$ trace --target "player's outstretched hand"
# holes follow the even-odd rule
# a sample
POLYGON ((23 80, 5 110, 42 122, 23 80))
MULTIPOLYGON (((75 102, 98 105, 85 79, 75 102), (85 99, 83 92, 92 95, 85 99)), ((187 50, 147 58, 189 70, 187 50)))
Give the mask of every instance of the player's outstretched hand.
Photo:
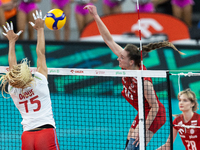
POLYGON ((46 14, 42 20, 42 12, 40 9, 39 13, 36 9, 36 13, 33 13, 33 17, 35 21, 35 23, 31 22, 29 22, 32 27, 37 30, 37 29, 42 28, 44 28, 44 21, 46 17, 46 14))
POLYGON ((97 12, 96 6, 92 5, 87 5, 82 9, 88 9, 90 13, 93 17, 96 15, 98 15, 97 12))
POLYGON ((13 24, 11 21, 10 24, 7 22, 6 23, 7 27, 3 25, 3 27, 6 33, 3 32, 2 34, 6 37, 8 37, 6 38, 10 41, 17 41, 19 37, 19 36, 23 31, 22 30, 17 33, 14 33, 13 28, 13 24))

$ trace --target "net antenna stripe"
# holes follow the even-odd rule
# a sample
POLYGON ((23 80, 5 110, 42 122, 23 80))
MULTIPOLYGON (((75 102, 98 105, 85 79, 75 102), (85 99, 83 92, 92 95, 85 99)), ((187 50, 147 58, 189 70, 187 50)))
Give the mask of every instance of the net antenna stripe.
POLYGON ((139 2, 138 1, 140 0, 137 0, 137 6, 138 20, 139 34, 140 42, 140 46, 141 60, 141 70, 143 70, 143 59, 142 50, 142 46, 141 33, 141 23, 140 19, 139 6, 139 2))

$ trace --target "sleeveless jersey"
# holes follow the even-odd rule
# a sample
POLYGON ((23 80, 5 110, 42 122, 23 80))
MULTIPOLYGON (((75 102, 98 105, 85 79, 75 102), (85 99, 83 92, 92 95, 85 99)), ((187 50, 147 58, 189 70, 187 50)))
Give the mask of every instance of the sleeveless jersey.
MULTIPOLYGON (((123 91, 121 92, 123 97, 138 111, 138 100, 137 83, 137 79, 134 77, 122 77, 123 91)), ((144 98, 145 112, 148 113, 150 111, 151 107, 150 107, 148 102, 144 96, 144 98)), ((152 84, 152 79, 148 77, 145 77, 142 79, 150 81, 152 84)), ((158 102, 159 107, 163 104, 159 101, 157 96, 155 92, 155 94, 158 102)), ((147 70, 145 66, 143 66, 143 70, 147 70)), ((158 113, 159 117, 161 114, 159 115, 158 113)), ((140 69, 141 71, 141 66, 140 69)))
POLYGON ((187 150, 200 150, 200 128, 191 128, 179 127, 184 124, 185 125, 190 126, 188 125, 196 126, 200 126, 200 115, 196 113, 194 113, 193 117, 186 123, 184 122, 183 115, 181 115, 175 118, 174 122, 173 120, 173 125, 181 125, 179 126, 174 126, 175 129, 178 130, 179 134, 186 149, 187 150))
POLYGON ((25 131, 30 130, 43 125, 48 124, 49 124, 55 127, 55 122, 53 116, 51 102, 50 95, 47 78, 42 74, 38 72, 36 72, 34 77, 34 81, 32 81, 33 84, 29 87, 23 89, 23 95, 22 93, 22 89, 19 88, 15 88, 9 85, 8 89, 16 107, 17 107, 21 114, 22 118, 23 119, 21 123, 23 126, 23 130, 25 131))

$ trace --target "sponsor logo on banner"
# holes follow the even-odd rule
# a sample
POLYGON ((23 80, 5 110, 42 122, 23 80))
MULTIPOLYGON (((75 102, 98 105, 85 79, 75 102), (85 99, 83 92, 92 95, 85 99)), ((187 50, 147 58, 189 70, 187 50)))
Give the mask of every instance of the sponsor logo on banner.
POLYGON ((69 72, 74 73, 84 73, 84 71, 82 70, 72 70, 69 72))
MULTIPOLYGON (((152 27, 155 31, 159 32, 163 30, 163 26, 157 21, 155 19, 149 18, 143 18, 145 19, 141 19, 141 32, 145 38, 150 38, 148 37, 152 36, 152 33, 149 29, 152 27)), ((137 22, 136 24, 135 24, 131 27, 131 31, 133 32, 137 32, 139 30, 139 26, 137 22)))
MULTIPOLYGON (((181 40, 185 40, 190 39, 190 36, 188 28, 186 24, 182 21, 170 15, 163 14, 157 13, 141 13, 140 16, 140 20, 141 34, 142 38, 147 38, 152 37, 160 39, 160 36, 162 36, 171 42, 181 40)), ((121 13, 123 14, 118 14, 102 16, 101 18, 114 38, 115 37, 119 39, 120 41, 124 40, 124 42, 126 42, 131 38, 138 41, 139 33, 138 18, 137 13, 121 13)), ((93 21, 87 25, 83 30, 80 36, 81 41, 82 40, 92 40, 101 41, 103 37, 101 37, 97 27, 95 21, 93 21)))
POLYGON ((37 68, 30 68, 31 73, 35 73, 37 70, 37 68))
POLYGON ((95 71, 97 75, 98 74, 105 74, 105 71, 95 71))
POLYGON ((52 69, 51 68, 50 73, 59 73, 59 70, 57 69, 52 69))
POLYGON ((116 75, 126 75, 126 72, 122 71, 123 72, 118 71, 117 70, 116 75))

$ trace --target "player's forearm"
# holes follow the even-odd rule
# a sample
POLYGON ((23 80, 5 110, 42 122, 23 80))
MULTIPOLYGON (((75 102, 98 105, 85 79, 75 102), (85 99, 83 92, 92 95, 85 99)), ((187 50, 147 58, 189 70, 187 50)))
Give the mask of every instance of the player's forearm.
POLYGON ((98 15, 95 15, 94 18, 98 27, 100 33, 104 41, 107 43, 110 41, 113 41, 113 39, 109 31, 103 22, 98 15))
POLYGON ((44 32, 44 28, 40 28, 38 29, 37 30, 37 49, 36 47, 37 55, 38 53, 45 54, 45 39, 44 32))
POLYGON ((9 65, 9 69, 12 69, 13 66, 17 64, 16 56, 15 49, 15 41, 9 41, 9 50, 8 57, 9 65))

